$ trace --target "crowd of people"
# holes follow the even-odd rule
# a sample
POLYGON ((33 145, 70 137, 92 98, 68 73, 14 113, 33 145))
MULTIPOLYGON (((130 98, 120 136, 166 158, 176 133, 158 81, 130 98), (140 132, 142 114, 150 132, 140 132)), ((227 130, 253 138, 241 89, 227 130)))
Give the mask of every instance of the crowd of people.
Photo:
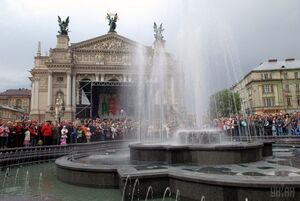
POLYGON ((47 145, 63 145, 71 143, 78 143, 109 140, 128 139, 134 138, 136 133, 137 122, 133 120, 124 118, 125 119, 103 119, 87 120, 83 121, 77 120, 70 122, 65 121, 57 122, 46 121, 41 123, 36 121, 26 120, 19 120, 14 122, 8 121, 0 121, 0 148, 8 148, 28 146, 47 145))
POLYGON ((213 120, 212 126, 219 128, 225 131, 234 136, 241 136, 249 134, 253 136, 271 136, 294 135, 300 135, 300 112, 295 112, 290 114, 281 114, 283 113, 260 115, 252 115, 246 116, 238 115, 230 117, 223 117, 213 120))
MULTIPOLYGON (((98 119, 81 121, 77 119, 73 122, 62 121, 60 122, 53 122, 49 121, 41 122, 33 121, 26 119, 19 120, 14 122, 8 121, 0 121, 0 148, 8 148, 28 146, 47 145, 63 145, 73 143, 80 143, 87 142, 124 139, 131 139, 136 138, 137 133, 140 126, 138 121, 126 118, 118 119, 98 119)), ((237 115, 230 117, 222 117, 212 120, 210 127, 220 128, 232 136, 272 136, 295 135, 300 135, 300 112, 296 112, 291 114, 281 114, 251 115, 245 116, 241 115, 237 115)), ((181 125, 173 123, 169 123, 163 127, 163 131, 168 136, 177 129, 181 125)), ((152 133, 156 133, 156 129, 153 126, 149 126, 145 132, 149 135, 152 133)))

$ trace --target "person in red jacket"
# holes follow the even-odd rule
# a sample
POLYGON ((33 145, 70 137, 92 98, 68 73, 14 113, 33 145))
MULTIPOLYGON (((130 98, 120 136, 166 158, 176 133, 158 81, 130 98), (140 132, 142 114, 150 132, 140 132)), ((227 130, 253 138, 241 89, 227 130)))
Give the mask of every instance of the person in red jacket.
POLYGON ((51 123, 50 121, 46 121, 41 130, 41 132, 43 136, 44 141, 43 144, 46 145, 51 145, 52 143, 52 128, 51 123))
POLYGON ((30 131, 30 142, 31 146, 36 146, 37 142, 38 136, 37 126, 35 122, 31 122, 33 123, 29 126, 28 130, 30 131))
POLYGON ((22 137, 23 129, 23 128, 20 122, 18 121, 16 121, 16 122, 13 133, 15 137, 15 147, 22 147, 23 145, 22 137))

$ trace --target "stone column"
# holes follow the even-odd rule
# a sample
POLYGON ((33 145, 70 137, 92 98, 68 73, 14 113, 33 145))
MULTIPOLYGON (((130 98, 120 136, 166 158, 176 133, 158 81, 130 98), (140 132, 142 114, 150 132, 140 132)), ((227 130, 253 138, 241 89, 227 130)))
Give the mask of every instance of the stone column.
POLYGON ((31 95, 31 104, 30 109, 31 111, 35 109, 35 104, 34 100, 35 94, 35 80, 36 79, 32 78, 32 82, 31 95))
POLYGON ((49 72, 48 75, 48 108, 49 110, 52 105, 52 95, 53 97, 52 92, 52 88, 53 90, 52 83, 52 72, 49 72))
POLYGON ((71 105, 71 88, 72 90, 71 86, 72 82, 71 84, 71 73, 69 72, 67 72, 67 94, 66 92, 67 96, 66 106, 70 109, 71 105))
POLYGON ((34 103, 36 111, 37 110, 39 110, 39 78, 37 78, 36 77, 34 86, 35 90, 35 96, 34 99, 35 97, 34 103))
POLYGON ((123 81, 126 82, 127 82, 127 75, 123 75, 123 81))
POLYGON ((104 82, 104 74, 101 74, 101 80, 99 81, 104 82))
POLYGON ((76 74, 73 74, 72 81, 72 105, 74 108, 75 111, 76 103, 76 74))
POLYGON ((99 73, 95 73, 95 79, 98 83, 99 79, 99 73))

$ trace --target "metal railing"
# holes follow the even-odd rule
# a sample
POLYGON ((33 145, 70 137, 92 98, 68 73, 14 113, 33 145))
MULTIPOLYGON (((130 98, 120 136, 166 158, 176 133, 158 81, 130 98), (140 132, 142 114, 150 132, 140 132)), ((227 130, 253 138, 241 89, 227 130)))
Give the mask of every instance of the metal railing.
POLYGON ((117 140, 113 141, 107 141, 87 143, 83 143, 63 145, 40 146, 30 147, 14 148, 0 149, 0 168, 4 168, 6 167, 33 163, 37 162, 50 161, 63 156, 67 155, 84 153, 93 152, 98 152, 102 150, 113 149, 118 148, 127 148, 130 141, 128 140, 117 140))

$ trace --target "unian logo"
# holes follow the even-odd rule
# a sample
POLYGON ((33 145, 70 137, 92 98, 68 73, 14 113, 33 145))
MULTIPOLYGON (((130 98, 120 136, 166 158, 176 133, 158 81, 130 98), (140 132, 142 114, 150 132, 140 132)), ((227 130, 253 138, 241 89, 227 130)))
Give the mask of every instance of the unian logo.
POLYGON ((271 187, 270 190, 270 197, 277 198, 294 198, 295 196, 295 189, 294 187, 278 186, 274 186, 276 187, 271 187))

